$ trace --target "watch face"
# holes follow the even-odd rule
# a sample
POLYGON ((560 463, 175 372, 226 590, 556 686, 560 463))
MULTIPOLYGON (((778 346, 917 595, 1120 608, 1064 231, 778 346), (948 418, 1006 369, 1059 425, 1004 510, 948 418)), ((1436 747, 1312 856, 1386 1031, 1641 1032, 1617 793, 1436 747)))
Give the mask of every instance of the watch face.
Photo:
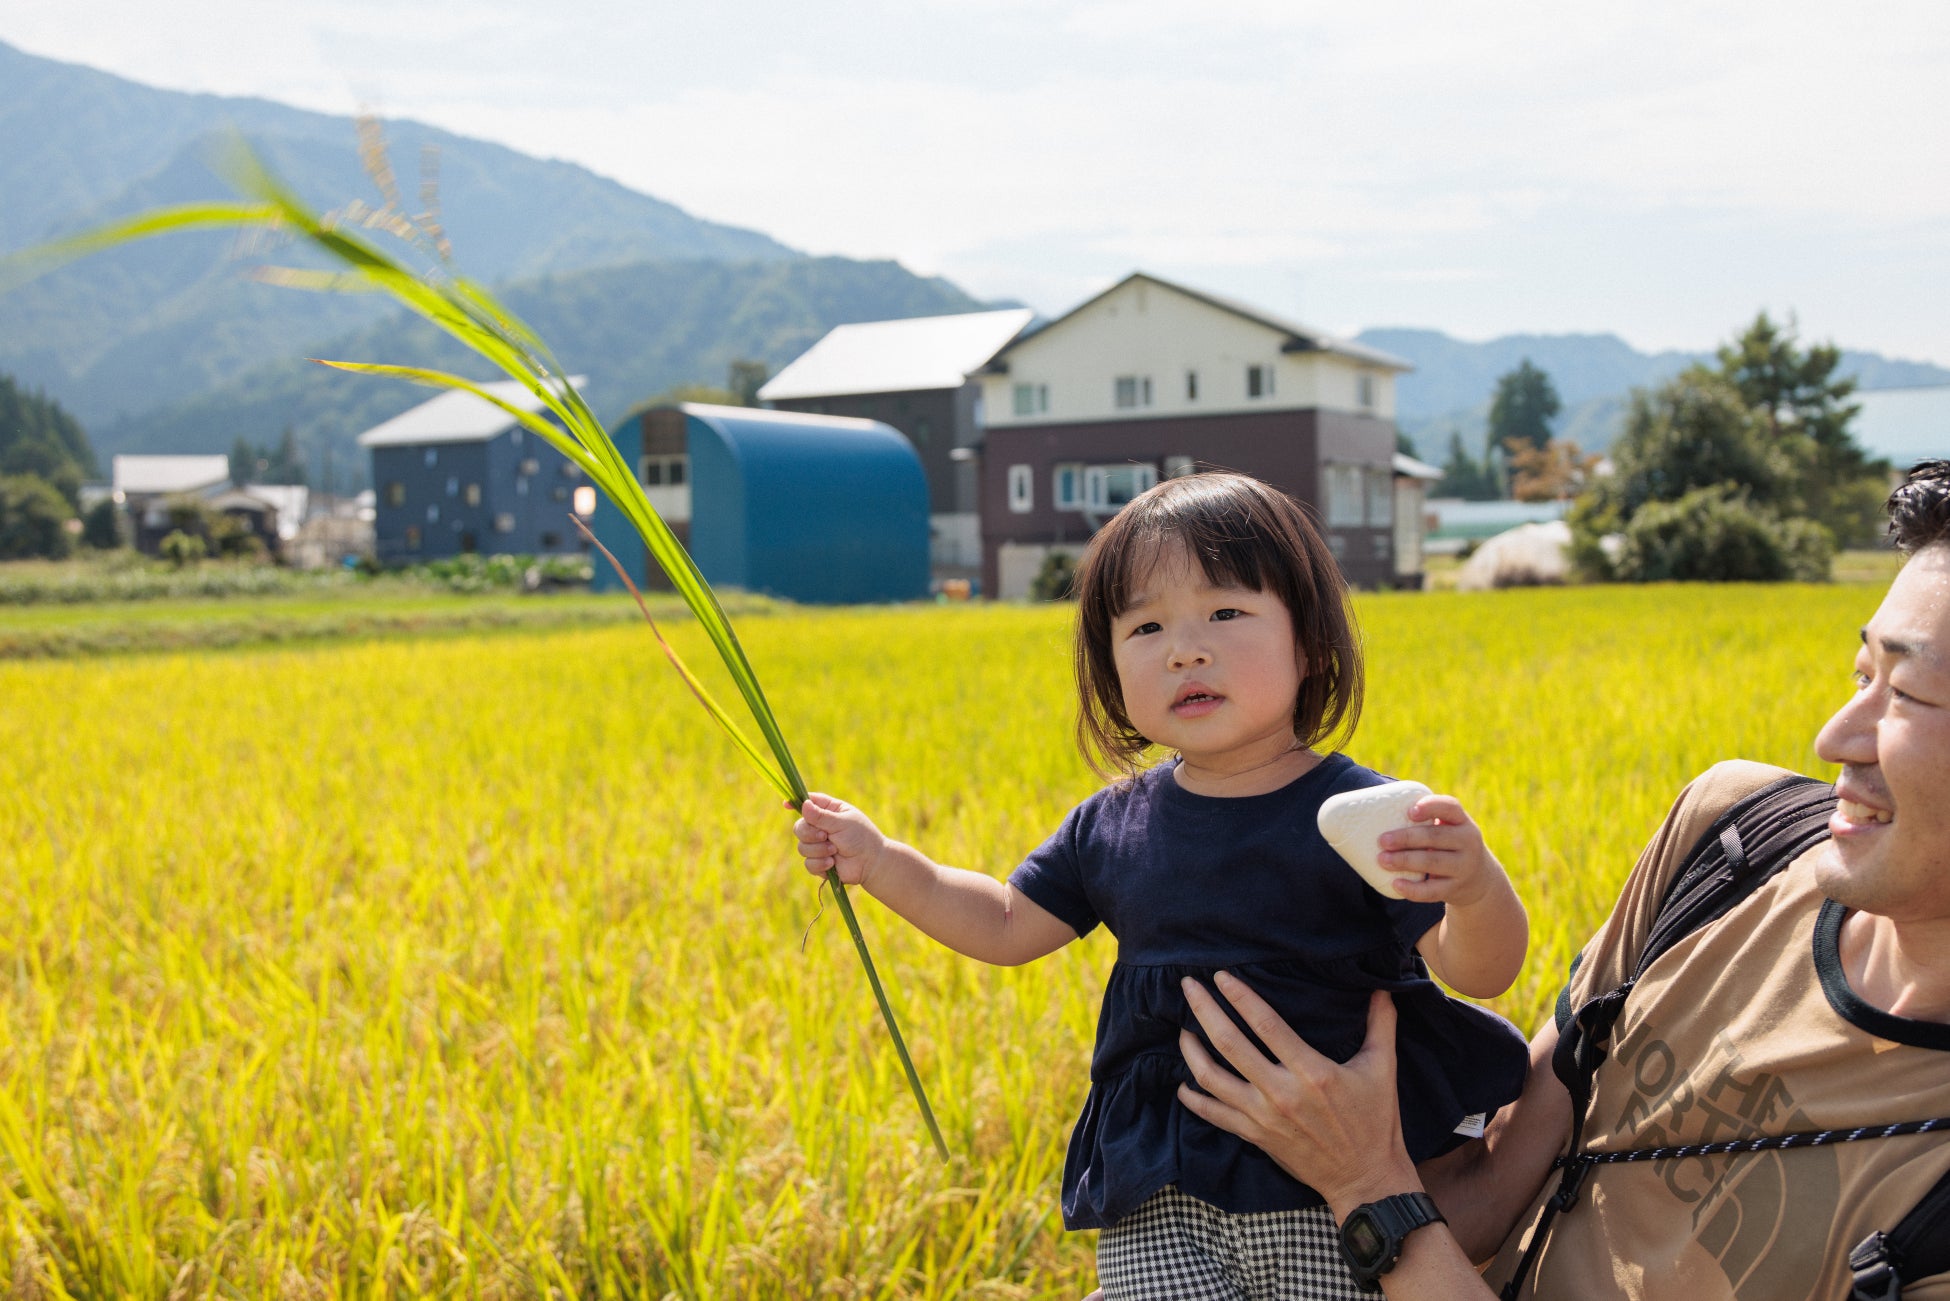
POLYGON ((1385 1240, 1374 1224, 1366 1215, 1357 1214, 1351 1217, 1344 1226, 1343 1239, 1348 1252, 1355 1260, 1365 1264, 1377 1261, 1385 1250, 1385 1240))

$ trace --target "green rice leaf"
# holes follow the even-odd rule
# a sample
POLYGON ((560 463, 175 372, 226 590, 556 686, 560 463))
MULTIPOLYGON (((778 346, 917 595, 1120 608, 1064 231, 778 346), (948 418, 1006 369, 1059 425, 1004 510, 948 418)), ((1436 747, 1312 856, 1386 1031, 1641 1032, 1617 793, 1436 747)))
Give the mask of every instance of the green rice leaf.
MULTIPOLYGON (((693 613, 728 671, 777 766, 768 763, 735 721, 665 643, 666 656, 711 716, 795 809, 808 790, 766 695, 720 603, 691 558, 656 511, 621 453, 541 338, 483 286, 440 269, 418 274, 357 234, 355 226, 400 231, 399 225, 367 210, 337 219, 316 216, 240 141, 233 145, 226 168, 243 202, 183 205, 142 213, 0 262, 0 289, 24 282, 88 253, 179 230, 220 227, 269 230, 309 244, 339 266, 333 273, 273 267, 265 278, 305 289, 341 292, 383 292, 440 328, 521 384, 560 422, 560 427, 489 394, 479 384, 445 372, 372 363, 326 362, 339 369, 386 375, 468 392, 491 403, 562 451, 608 496, 641 535, 649 552, 693 613)), ((829 882, 934 1145, 944 1160, 949 1155, 838 873, 828 872, 829 882)))

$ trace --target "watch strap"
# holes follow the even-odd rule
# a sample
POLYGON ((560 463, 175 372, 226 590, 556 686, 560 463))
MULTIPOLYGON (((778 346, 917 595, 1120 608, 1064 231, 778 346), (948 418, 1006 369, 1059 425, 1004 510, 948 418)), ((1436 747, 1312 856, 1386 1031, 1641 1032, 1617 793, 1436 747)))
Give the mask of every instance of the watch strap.
POLYGON ((1342 1226, 1340 1236, 1342 1256, 1356 1282, 1364 1292, 1380 1292, 1379 1280, 1397 1264, 1406 1235, 1429 1225, 1446 1221, 1430 1195, 1420 1191, 1395 1195, 1356 1207, 1342 1226), (1362 1243, 1373 1244, 1363 1251, 1362 1243))

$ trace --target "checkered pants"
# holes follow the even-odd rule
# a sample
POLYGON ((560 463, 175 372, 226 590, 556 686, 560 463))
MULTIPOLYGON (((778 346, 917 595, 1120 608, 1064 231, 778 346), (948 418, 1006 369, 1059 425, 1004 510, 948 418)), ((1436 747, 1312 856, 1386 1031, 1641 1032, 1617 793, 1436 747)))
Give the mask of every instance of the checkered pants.
POLYGON ((1100 1233, 1098 1245, 1099 1281, 1106 1301, 1367 1301, 1342 1261, 1336 1224, 1327 1206, 1282 1212, 1237 1214, 1215 1208, 1168 1185, 1145 1201, 1134 1213, 1100 1233))

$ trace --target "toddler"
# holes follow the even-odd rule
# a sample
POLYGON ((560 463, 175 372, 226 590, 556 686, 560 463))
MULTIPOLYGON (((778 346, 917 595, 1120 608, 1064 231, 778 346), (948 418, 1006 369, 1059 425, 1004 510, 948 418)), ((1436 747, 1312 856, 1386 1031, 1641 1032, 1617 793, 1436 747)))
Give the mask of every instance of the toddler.
POLYGON ((1358 720, 1363 688, 1360 649, 1343 579, 1322 537, 1293 499, 1247 476, 1213 473, 1167 480, 1135 499, 1096 533, 1079 565, 1075 663, 1081 701, 1078 740, 1099 772, 1119 779, 1082 803, 1006 880, 942 865, 883 834, 862 811, 822 793, 809 796, 794 827, 807 870, 858 885, 937 941, 984 962, 1013 965, 1041 958, 1104 923, 1119 942, 1100 1017, 1088 1095, 1067 1151, 1061 1207, 1069 1229, 1099 1228, 1098 1265, 1105 1298, 1350 1298, 1362 1295, 1340 1259, 1337 1228, 1322 1199, 1256 1148, 1194 1116, 1174 1095, 1191 1078, 1177 1044, 1182 1029, 1200 1033, 1179 982, 1226 970, 1245 980, 1321 1052, 1344 1061, 1362 1045, 1371 990, 1390 990, 1398 1009, 1399 1086, 1405 1141, 1417 1161, 1451 1148, 1521 1090, 1527 1058, 1523 1036, 1497 1016, 1445 996, 1428 973, 1473 998, 1498 995, 1513 981, 1527 948, 1527 917, 1502 869, 1454 798, 1421 799, 1381 860, 1406 898, 1393 901, 1370 889, 1320 837, 1315 814, 1327 796, 1388 781, 1337 751, 1358 720), (1155 746, 1171 755, 1148 769, 1139 762, 1155 746))

